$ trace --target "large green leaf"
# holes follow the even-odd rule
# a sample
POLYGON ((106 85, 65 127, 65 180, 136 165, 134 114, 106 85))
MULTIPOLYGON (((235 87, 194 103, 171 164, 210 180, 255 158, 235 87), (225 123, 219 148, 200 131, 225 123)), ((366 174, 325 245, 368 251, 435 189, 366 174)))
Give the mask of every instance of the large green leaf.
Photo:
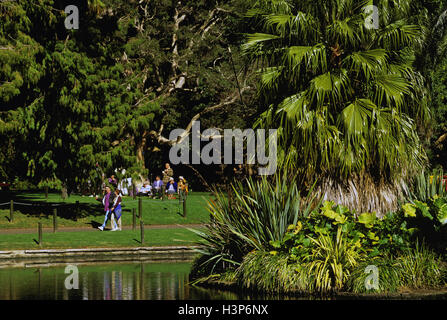
POLYGON ((443 204, 439 209, 438 212, 437 217, 440 223, 445 224, 447 223, 447 204, 443 204))
POLYGON ((367 228, 371 228, 373 227, 375 222, 376 222, 376 214, 375 212, 372 212, 368 213, 363 213, 358 216, 358 222, 365 225, 367 228))
POLYGON ((403 205, 402 208, 404 212, 405 217, 416 217, 416 206, 410 203, 407 203, 403 205))
POLYGON ((431 220, 433 220, 433 216, 430 214, 429 207, 427 204, 418 200, 415 200, 414 202, 416 206, 421 212, 423 216, 430 219, 431 220))

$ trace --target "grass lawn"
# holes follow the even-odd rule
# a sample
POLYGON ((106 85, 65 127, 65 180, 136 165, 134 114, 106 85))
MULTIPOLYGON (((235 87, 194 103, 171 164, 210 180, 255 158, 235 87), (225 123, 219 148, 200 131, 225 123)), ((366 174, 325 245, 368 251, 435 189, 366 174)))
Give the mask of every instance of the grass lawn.
MULTIPOLYGON (((143 219, 145 225, 164 224, 189 224, 206 223, 209 219, 209 213, 207 210, 207 201, 213 198, 209 192, 194 192, 189 195, 187 201, 187 215, 185 219, 183 216, 183 208, 178 199, 176 200, 162 200, 144 198, 142 203, 143 219)), ((72 195, 63 202, 59 194, 53 193, 49 193, 47 203, 52 204, 60 204, 64 206, 58 207, 58 227, 89 227, 98 223, 102 224, 104 217, 104 211, 101 203, 93 198, 85 196, 72 195), (76 201, 79 201, 79 210, 76 220, 74 217, 76 201)), ((37 223, 41 221, 44 227, 51 227, 53 222, 52 213, 52 209, 39 206, 26 206, 17 204, 14 208, 14 218, 13 222, 9 222, 9 205, 0 206, 0 228, 37 228, 37 223)), ((132 208, 135 208, 138 221, 138 200, 135 200, 131 197, 123 197, 123 212, 122 221, 123 225, 132 225, 132 208)), ((11 196, 15 202, 32 202, 45 203, 44 193, 15 193, 11 196)), ((7 202, 9 198, 4 200, 0 200, 0 203, 7 202)))
POLYGON ((19 234, 0 234, 0 250, 37 249, 60 248, 78 248, 111 247, 126 247, 159 246, 191 245, 200 238, 191 231, 183 228, 169 229, 151 229, 145 230, 145 239, 144 244, 140 244, 140 231, 125 230, 116 232, 106 231, 90 231, 70 232, 48 233, 43 233, 42 238, 42 247, 37 244, 38 237, 37 233, 19 234))

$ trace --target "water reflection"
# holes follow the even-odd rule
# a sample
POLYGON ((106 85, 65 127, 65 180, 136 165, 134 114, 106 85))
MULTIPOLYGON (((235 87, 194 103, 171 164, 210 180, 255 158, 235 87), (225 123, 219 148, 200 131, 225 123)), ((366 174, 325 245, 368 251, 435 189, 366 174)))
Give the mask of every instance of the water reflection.
POLYGON ((188 283, 189 264, 185 263, 172 264, 146 263, 147 264, 78 265, 79 275, 79 289, 66 290, 64 282, 68 274, 64 274, 65 266, 55 267, 21 268, 10 268, 0 269, 0 299, 5 300, 31 299, 60 300, 80 299, 85 300, 162 300, 191 299, 188 283))
POLYGON ((115 264, 99 264, 77 265, 79 272, 79 288, 69 290, 65 289, 65 280, 69 274, 65 274, 65 264, 57 267, 29 267, 0 269, 0 300, 29 300, 33 299, 48 300, 187 300, 191 299, 198 300, 209 300, 216 299, 220 300, 281 299, 289 299, 282 296, 248 295, 225 291, 192 287, 188 283, 188 276, 190 269, 190 263, 133 263, 115 264))
POLYGON ((77 265, 79 272, 79 289, 66 290, 64 282, 69 274, 65 274, 65 264, 57 267, 29 267, 0 269, 0 300, 29 300, 33 299, 54 300, 177 300, 200 299, 238 299, 245 298, 230 292, 192 287, 188 284, 188 276, 190 269, 190 263, 128 263, 124 264, 111 264, 77 265))

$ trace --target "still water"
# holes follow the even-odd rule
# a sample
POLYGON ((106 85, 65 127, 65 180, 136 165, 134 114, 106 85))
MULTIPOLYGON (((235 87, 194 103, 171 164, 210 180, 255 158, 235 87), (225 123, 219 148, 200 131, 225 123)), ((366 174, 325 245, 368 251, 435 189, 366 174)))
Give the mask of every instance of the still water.
POLYGON ((234 300, 255 298, 270 299, 276 297, 262 297, 244 296, 231 292, 193 287, 188 284, 188 275, 191 267, 190 263, 117 263, 109 264, 104 263, 100 264, 72 264, 77 266, 79 273, 78 289, 67 290, 65 284, 66 279, 72 273, 65 273, 66 264, 54 267, 39 266, 7 268, 0 268, 0 300, 30 300, 34 299, 45 300, 187 300, 191 299, 204 300, 212 299, 227 300, 234 300))

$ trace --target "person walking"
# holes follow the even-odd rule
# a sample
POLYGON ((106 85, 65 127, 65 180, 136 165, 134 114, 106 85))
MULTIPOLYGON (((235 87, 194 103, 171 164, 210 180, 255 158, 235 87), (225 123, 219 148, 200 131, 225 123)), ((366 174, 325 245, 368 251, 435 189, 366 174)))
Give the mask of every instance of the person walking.
POLYGON ((115 189, 115 195, 111 211, 112 215, 112 221, 115 222, 115 226, 116 226, 112 231, 122 230, 121 219, 122 209, 121 207, 122 199, 120 190, 118 189, 119 188, 115 189), (116 223, 114 220, 114 215, 116 219, 116 223))
MULTIPOLYGON (((101 201, 102 201, 103 205, 104 205, 105 217, 104 221, 102 225, 97 228, 103 231, 109 218, 110 210, 114 199, 113 195, 109 186, 105 186, 105 193, 103 199, 101 200, 97 197, 96 196, 96 200, 101 201)), ((112 219, 112 228, 113 230, 113 225, 114 221, 112 219)), ((115 224, 115 229, 116 227, 116 222, 115 224)))

